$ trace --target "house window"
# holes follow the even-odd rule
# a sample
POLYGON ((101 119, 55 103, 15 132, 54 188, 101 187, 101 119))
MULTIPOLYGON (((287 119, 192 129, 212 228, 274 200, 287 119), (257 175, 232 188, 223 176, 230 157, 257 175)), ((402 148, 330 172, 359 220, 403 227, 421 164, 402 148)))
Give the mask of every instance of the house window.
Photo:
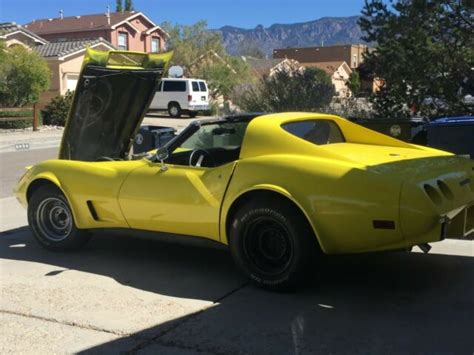
POLYGON ((151 40, 151 52, 156 53, 160 52, 160 38, 154 37, 152 37, 151 40))
POLYGON ((118 48, 121 50, 128 50, 128 34, 123 32, 119 32, 118 35, 118 48))

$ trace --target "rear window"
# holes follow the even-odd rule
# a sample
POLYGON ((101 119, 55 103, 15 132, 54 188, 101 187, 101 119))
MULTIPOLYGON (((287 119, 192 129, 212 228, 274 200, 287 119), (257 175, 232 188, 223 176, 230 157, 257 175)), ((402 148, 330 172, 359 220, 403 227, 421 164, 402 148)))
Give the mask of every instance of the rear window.
POLYGON ((194 92, 198 92, 199 90, 199 85, 197 81, 193 81, 192 84, 192 89, 194 92))
POLYGON ((205 92, 207 91, 207 88, 205 82, 201 81, 199 83, 200 87, 200 91, 205 92))
POLYGON ((293 122, 282 125, 283 129, 292 134, 307 141, 317 145, 321 145, 345 142, 343 135, 337 124, 329 120, 309 120, 307 121, 293 122))
POLYGON ((186 90, 186 82, 184 81, 164 81, 163 87, 163 91, 166 92, 185 92, 186 90))

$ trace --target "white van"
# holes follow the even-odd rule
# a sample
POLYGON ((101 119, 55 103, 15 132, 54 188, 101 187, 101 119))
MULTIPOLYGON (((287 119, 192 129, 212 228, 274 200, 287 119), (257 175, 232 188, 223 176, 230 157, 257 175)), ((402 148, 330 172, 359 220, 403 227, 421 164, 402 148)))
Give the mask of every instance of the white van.
POLYGON ((150 105, 150 109, 159 110, 167 110, 171 117, 179 117, 184 113, 192 117, 196 116, 198 111, 209 111, 209 101, 208 88, 206 82, 200 79, 164 78, 161 82, 150 105))

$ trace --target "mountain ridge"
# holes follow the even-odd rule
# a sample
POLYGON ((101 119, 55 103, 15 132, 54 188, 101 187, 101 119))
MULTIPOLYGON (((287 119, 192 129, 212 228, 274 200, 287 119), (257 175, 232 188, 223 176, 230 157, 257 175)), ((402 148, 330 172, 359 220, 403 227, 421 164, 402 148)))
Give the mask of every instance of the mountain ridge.
POLYGON ((249 29, 228 25, 211 31, 213 31, 221 34, 225 48, 230 54, 237 55, 241 54, 250 46, 258 49, 270 58, 274 49, 292 47, 307 47, 325 45, 350 44, 365 43, 362 39, 363 34, 358 24, 359 16, 350 16, 348 17, 324 17, 316 20, 303 22, 284 24, 280 23, 276 23, 266 27, 262 25, 258 25, 254 28, 249 29))

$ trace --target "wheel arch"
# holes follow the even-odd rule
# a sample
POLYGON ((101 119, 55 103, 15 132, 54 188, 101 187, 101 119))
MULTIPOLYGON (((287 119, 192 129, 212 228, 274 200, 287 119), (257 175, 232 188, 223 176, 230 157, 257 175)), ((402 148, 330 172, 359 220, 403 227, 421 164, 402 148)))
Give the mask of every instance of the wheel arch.
POLYGON ((77 217, 74 209, 70 199, 67 193, 63 189, 59 180, 54 174, 49 173, 47 174, 41 174, 36 177, 33 181, 31 181, 26 190, 26 197, 28 204, 35 191, 37 191, 40 187, 45 186, 52 186, 59 190, 65 197, 67 201, 72 212, 75 223, 77 224, 77 217))
POLYGON ((262 196, 272 196, 284 200, 289 203, 302 214, 310 226, 317 241, 323 252, 325 251, 318 232, 313 222, 306 211, 304 209, 296 200, 289 191, 279 186, 274 185, 260 184, 244 191, 234 198, 228 209, 223 219, 224 223, 223 234, 221 240, 224 244, 228 244, 228 238, 231 224, 233 217, 240 207, 244 205, 248 201, 254 198, 262 196))
POLYGON ((182 109, 181 106, 178 101, 169 101, 167 105, 168 110, 171 106, 171 105, 175 104, 176 105, 181 109, 182 109))

